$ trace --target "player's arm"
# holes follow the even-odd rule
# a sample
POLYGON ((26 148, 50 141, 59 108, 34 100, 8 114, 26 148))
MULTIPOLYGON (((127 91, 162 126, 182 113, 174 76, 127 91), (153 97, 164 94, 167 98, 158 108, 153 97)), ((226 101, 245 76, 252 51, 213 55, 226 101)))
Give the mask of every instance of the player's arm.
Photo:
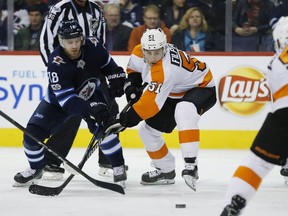
POLYGON ((133 49, 132 54, 130 57, 126 70, 127 76, 127 80, 125 83, 124 88, 125 95, 128 103, 131 99, 133 103, 137 102, 142 94, 142 90, 140 90, 143 82, 142 76, 142 72, 144 64, 144 62, 140 44, 133 49))
POLYGON ((61 12, 59 8, 55 8, 55 6, 53 6, 46 17, 42 30, 40 37, 40 53, 43 61, 46 66, 48 66, 48 60, 50 55, 53 51, 56 45, 58 45, 57 31, 59 26, 60 21, 62 20, 61 15, 62 17, 61 12))
POLYGON ((98 106, 99 103, 94 103, 94 101, 87 101, 80 97, 77 92, 75 88, 73 83, 76 78, 71 71, 68 71, 65 66, 62 67, 48 64, 48 68, 49 88, 52 91, 50 95, 52 94, 57 102, 61 106, 63 110, 72 115, 80 115, 84 119, 91 119, 91 115, 95 121, 100 122, 103 120, 102 115, 105 110, 107 105, 105 106, 98 106))
POLYGON ((126 75, 122 67, 121 67, 117 65, 112 57, 108 52, 102 45, 98 43, 93 51, 100 65, 99 65, 101 69, 101 73, 108 79, 110 92, 111 97, 121 97, 124 93, 124 89, 123 91, 125 80, 126 82, 126 75))
POLYGON ((95 30, 95 36, 99 42, 100 43, 103 45, 105 44, 106 34, 106 22, 104 16, 103 10, 101 8, 98 4, 94 2, 90 2, 91 4, 95 4, 94 14, 98 14, 99 20, 99 22, 95 30))

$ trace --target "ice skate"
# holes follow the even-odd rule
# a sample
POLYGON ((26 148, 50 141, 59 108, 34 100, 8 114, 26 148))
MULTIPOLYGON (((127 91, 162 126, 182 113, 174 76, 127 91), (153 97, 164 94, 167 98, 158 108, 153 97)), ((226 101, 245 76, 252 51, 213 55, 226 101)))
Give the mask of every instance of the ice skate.
POLYGON ((185 158, 185 168, 182 172, 182 176, 184 179, 186 184, 195 191, 196 191, 196 182, 199 178, 198 173, 198 169, 197 165, 196 158, 185 158))
POLYGON ((120 185, 124 188, 126 188, 125 182, 127 179, 126 169, 125 165, 120 165, 122 166, 114 167, 113 168, 113 178, 114 182, 119 184, 120 185))
POLYGON ((232 197, 231 204, 226 206, 220 216, 239 216, 241 214, 241 210, 245 207, 246 204, 246 200, 240 196, 238 195, 236 195, 232 197))
MULTIPOLYGON (((100 164, 99 162, 99 168, 98 175, 105 177, 112 177, 113 175, 113 170, 111 165, 109 164, 100 164)), ((128 165, 125 165, 125 170, 128 171, 128 165)))
POLYGON ((36 184, 41 178, 43 174, 43 170, 41 169, 35 169, 27 168, 27 169, 21 172, 17 173, 14 177, 15 183, 12 185, 15 187, 23 187, 28 186, 32 184, 36 184))
POLYGON ((65 171, 64 168, 61 167, 55 164, 47 164, 43 169, 43 174, 42 178, 46 180, 62 180, 64 176, 65 171))
POLYGON ((175 179, 176 173, 175 175, 175 170, 171 170, 173 171, 167 173, 161 172, 162 171, 158 168, 156 168, 156 170, 151 171, 147 172, 142 175, 142 179, 141 184, 146 185, 159 185, 174 184, 175 182, 174 177, 175 179))
POLYGON ((105 177, 112 177, 113 175, 113 170, 111 165, 109 164, 100 164, 99 162, 99 168, 98 175, 105 177))

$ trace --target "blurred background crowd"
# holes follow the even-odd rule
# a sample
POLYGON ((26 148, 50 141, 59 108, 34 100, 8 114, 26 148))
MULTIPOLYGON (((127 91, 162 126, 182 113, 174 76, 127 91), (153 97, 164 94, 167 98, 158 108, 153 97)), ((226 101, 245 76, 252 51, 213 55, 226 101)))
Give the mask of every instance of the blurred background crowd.
MULTIPOLYGON (((133 47, 139 43, 143 32, 148 28, 162 28, 167 36, 168 42, 175 44, 180 49, 191 52, 218 51, 254 51, 269 52, 274 51, 274 45, 272 35, 272 31, 275 24, 280 17, 288 15, 288 0, 108 0, 96 1, 102 8, 106 22, 106 41, 105 46, 108 51, 132 51, 133 47)), ((39 39, 43 23, 50 8, 59 1, 55 0, 0 0, 0 51, 13 50, 39 50, 39 39), (13 13, 13 17, 8 15, 13 13)))

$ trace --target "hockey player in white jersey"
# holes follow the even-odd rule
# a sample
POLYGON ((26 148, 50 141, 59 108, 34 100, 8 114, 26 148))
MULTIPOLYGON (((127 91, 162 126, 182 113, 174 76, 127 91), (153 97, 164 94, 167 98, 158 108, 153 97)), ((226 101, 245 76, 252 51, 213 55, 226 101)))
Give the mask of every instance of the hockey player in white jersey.
POLYGON ((236 216, 241 214, 254 195, 257 191, 263 179, 265 178, 275 165, 285 165, 288 154, 288 146, 287 142, 288 138, 288 68, 288 17, 282 17, 277 23, 273 32, 273 36, 275 43, 275 53, 268 67, 266 77, 270 86, 273 100, 272 107, 272 112, 268 113, 266 118, 251 147, 248 156, 242 161, 240 166, 236 170, 229 184, 224 201, 224 209, 220 216, 236 216))
POLYGON ((141 43, 133 49, 127 68, 128 79, 124 87, 125 92, 128 100, 133 100, 134 104, 126 113, 122 113, 110 123, 111 127, 119 124, 125 127, 132 127, 144 120, 139 129, 139 134, 147 152, 152 161, 152 164, 156 169, 143 174, 141 183, 144 185, 167 184, 173 184, 175 181, 175 159, 167 147, 165 141, 162 137, 162 133, 171 133, 177 124, 179 132, 179 141, 185 167, 182 172, 182 176, 185 180, 186 184, 194 190, 196 190, 196 181, 198 178, 198 169, 197 160, 199 145, 199 131, 198 122, 202 114, 211 108, 216 103, 216 96, 214 83, 212 73, 206 64, 178 49, 171 44, 167 44, 166 40, 166 36, 160 28, 147 30, 143 35, 141 39, 141 43), (138 94, 138 90, 143 82, 148 84, 141 95, 138 94))

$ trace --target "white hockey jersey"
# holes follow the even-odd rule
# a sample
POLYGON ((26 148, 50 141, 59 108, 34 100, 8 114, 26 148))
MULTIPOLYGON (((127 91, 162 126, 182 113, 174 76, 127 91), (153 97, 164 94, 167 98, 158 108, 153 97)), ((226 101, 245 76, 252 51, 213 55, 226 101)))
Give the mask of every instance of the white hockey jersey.
POLYGON ((141 74, 143 82, 149 83, 145 89, 140 99, 133 106, 134 109, 141 118, 145 120, 157 114, 161 109, 168 97, 173 98, 182 98, 186 92, 195 87, 214 87, 215 85, 212 74, 206 63, 202 62, 197 59, 178 49, 171 44, 168 44, 167 51, 163 59, 162 59, 152 66, 145 62, 143 58, 141 45, 136 46, 133 50, 127 68, 127 73, 139 72, 141 74))
POLYGON ((266 76, 272 95, 273 101, 272 105, 272 109, 275 111, 282 108, 287 107, 288 107, 288 46, 285 47, 285 48, 276 53, 275 54, 272 59, 268 67, 268 70, 266 76))

